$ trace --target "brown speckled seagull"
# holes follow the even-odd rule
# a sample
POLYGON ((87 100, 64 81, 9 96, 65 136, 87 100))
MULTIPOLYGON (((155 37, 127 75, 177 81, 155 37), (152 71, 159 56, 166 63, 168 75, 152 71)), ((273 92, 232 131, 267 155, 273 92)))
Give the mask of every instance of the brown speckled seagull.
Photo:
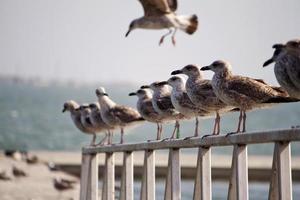
POLYGON ((289 97, 286 91, 281 88, 277 87, 273 87, 260 80, 256 80, 248 77, 233 75, 230 64, 225 61, 219 60, 214 62, 210 65, 201 68, 201 70, 211 70, 215 73, 212 80, 212 85, 215 92, 218 98, 219 98, 228 105, 236 107, 240 109, 240 113, 237 131, 235 133, 241 132, 241 124, 242 126, 242 132, 246 132, 246 111, 255 108, 260 108, 266 106, 266 104, 278 103, 295 102, 300 101, 297 99, 289 97))
POLYGON ((198 24, 198 20, 196 15, 187 16, 185 15, 177 15, 175 12, 177 8, 177 0, 139 0, 143 7, 144 11, 144 16, 140 18, 133 20, 130 24, 128 32, 126 34, 126 38, 131 31, 138 28, 147 29, 169 29, 169 32, 162 36, 160 40, 159 45, 163 43, 165 37, 169 35, 173 32, 172 37, 172 42, 175 46, 175 36, 177 29, 179 29, 189 34, 193 34, 197 30, 198 24), (174 28, 174 30, 171 29, 174 28))
POLYGON ((123 144, 124 140, 124 128, 133 125, 143 122, 144 122, 144 120, 138 112, 134 109, 130 107, 116 104, 116 103, 109 98, 108 95, 103 87, 99 87, 101 88, 96 89, 96 96, 97 94, 99 105, 100 103, 101 111, 100 109, 101 116, 104 122, 110 126, 115 127, 119 127, 121 130, 121 135, 120 144, 123 144))

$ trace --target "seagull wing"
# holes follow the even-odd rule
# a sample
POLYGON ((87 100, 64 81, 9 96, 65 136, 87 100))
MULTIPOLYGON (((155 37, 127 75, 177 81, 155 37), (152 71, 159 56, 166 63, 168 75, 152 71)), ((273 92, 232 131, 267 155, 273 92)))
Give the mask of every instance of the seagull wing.
POLYGON ((171 100, 170 96, 164 96, 166 97, 162 97, 158 99, 157 100, 157 105, 159 109, 164 111, 172 109, 175 109, 171 101, 171 100))
POLYGON ((247 77, 235 76, 234 77, 230 79, 227 85, 228 90, 237 94, 239 94, 242 96, 250 97, 252 99, 257 102, 261 102, 272 97, 276 96, 279 93, 270 86, 263 82, 255 80, 247 77))
POLYGON ((139 0, 142 5, 144 9, 144 15, 147 16, 156 16, 161 15, 175 11, 177 8, 177 0, 139 0))
POLYGON ((116 118, 122 122, 125 123, 129 123, 135 121, 142 120, 141 115, 134 109, 130 107, 123 106, 119 105, 121 106, 115 106, 114 108, 110 109, 111 114, 116 118))

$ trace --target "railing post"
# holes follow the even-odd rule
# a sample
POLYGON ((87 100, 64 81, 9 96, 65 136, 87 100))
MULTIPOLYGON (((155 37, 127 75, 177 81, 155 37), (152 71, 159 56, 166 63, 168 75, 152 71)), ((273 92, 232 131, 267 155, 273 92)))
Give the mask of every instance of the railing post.
POLYGON ((92 154, 91 157, 91 161, 90 168, 91 166, 90 173, 90 186, 91 200, 98 200, 98 175, 99 177, 98 170, 98 155, 96 154, 92 154))
POLYGON ((88 191, 89 185, 89 180, 90 166, 91 156, 88 154, 82 154, 81 170, 80 179, 80 200, 87 200, 88 191))
POLYGON ((247 150, 247 146, 245 145, 235 145, 234 147, 232 160, 231 175, 231 179, 229 184, 228 199, 229 200, 248 200, 249 196, 248 193, 248 165, 247 150))
POLYGON ((133 172, 133 153, 131 152, 124 152, 123 157, 123 167, 122 174, 121 187, 120 196, 120 200, 133 200, 134 195, 133 192, 133 181, 134 177, 133 172))
POLYGON ((140 199, 143 200, 155 200, 155 151, 153 150, 146 150, 144 156, 144 164, 142 181, 141 190, 141 194, 140 199))
POLYGON ((276 142, 275 144, 273 156, 272 172, 269 193, 269 200, 291 200, 292 198, 292 187, 291 166, 291 161, 290 142, 276 142))
POLYGON ((198 151, 198 155, 196 171, 196 176, 195 180, 194 189, 193 200, 211 200, 212 196, 211 189, 211 151, 210 147, 206 148, 199 147, 198 151))
POLYGON ((180 200, 181 198, 181 174, 180 155, 180 149, 175 148, 169 150, 169 159, 167 176, 165 190, 165 200, 180 200))
POLYGON ((104 191, 102 191, 102 200, 115 200, 115 168, 114 157, 114 153, 106 153, 105 160, 105 167, 104 174, 103 187, 104 191))

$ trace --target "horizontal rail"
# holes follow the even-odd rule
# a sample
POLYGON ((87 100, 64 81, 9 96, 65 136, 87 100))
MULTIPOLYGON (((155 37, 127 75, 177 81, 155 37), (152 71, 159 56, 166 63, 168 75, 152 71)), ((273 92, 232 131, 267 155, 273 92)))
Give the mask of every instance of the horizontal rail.
POLYGON ((109 146, 95 147, 85 147, 81 150, 83 154, 90 154, 101 153, 116 152, 139 151, 160 149, 181 148, 194 148, 198 147, 221 146, 231 146, 235 144, 251 144, 268 143, 290 141, 300 141, 300 129, 299 128, 295 129, 287 129, 268 131, 264 131, 248 133, 243 133, 231 135, 227 137, 224 135, 213 136, 204 138, 194 138, 186 140, 180 139, 173 140, 167 141, 157 141, 141 143, 123 144, 109 146))

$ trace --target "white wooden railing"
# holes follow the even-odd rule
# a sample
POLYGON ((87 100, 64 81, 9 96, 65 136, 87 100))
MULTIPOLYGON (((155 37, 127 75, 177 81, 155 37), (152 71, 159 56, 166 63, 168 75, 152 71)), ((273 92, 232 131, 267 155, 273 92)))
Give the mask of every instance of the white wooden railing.
POLYGON ((168 171, 166 177, 165 193, 164 200, 181 200, 181 180, 180 149, 187 148, 198 148, 198 157, 196 169, 193 200, 212 200, 211 175, 211 148, 219 146, 234 146, 233 150, 230 183, 229 181, 228 199, 233 200, 245 200, 249 199, 248 186, 248 170, 247 145, 253 144, 270 143, 275 143, 274 148, 272 171, 270 179, 269 200, 288 200, 292 199, 291 156, 290 143, 300 141, 300 129, 289 129, 285 130, 280 130, 249 133, 231 135, 227 137, 222 135, 218 136, 203 138, 196 138, 188 140, 176 140, 160 142, 153 142, 97 147, 83 147, 82 152, 81 183, 80 196, 80 200, 98 200, 98 154, 105 153, 105 168, 103 176, 102 195, 101 200, 115 200, 115 171, 114 152, 123 152, 123 168, 121 182, 120 200, 134 200, 133 186, 134 178, 133 151, 145 151, 143 174, 142 178, 140 200, 155 200, 155 150, 169 149, 168 171))

